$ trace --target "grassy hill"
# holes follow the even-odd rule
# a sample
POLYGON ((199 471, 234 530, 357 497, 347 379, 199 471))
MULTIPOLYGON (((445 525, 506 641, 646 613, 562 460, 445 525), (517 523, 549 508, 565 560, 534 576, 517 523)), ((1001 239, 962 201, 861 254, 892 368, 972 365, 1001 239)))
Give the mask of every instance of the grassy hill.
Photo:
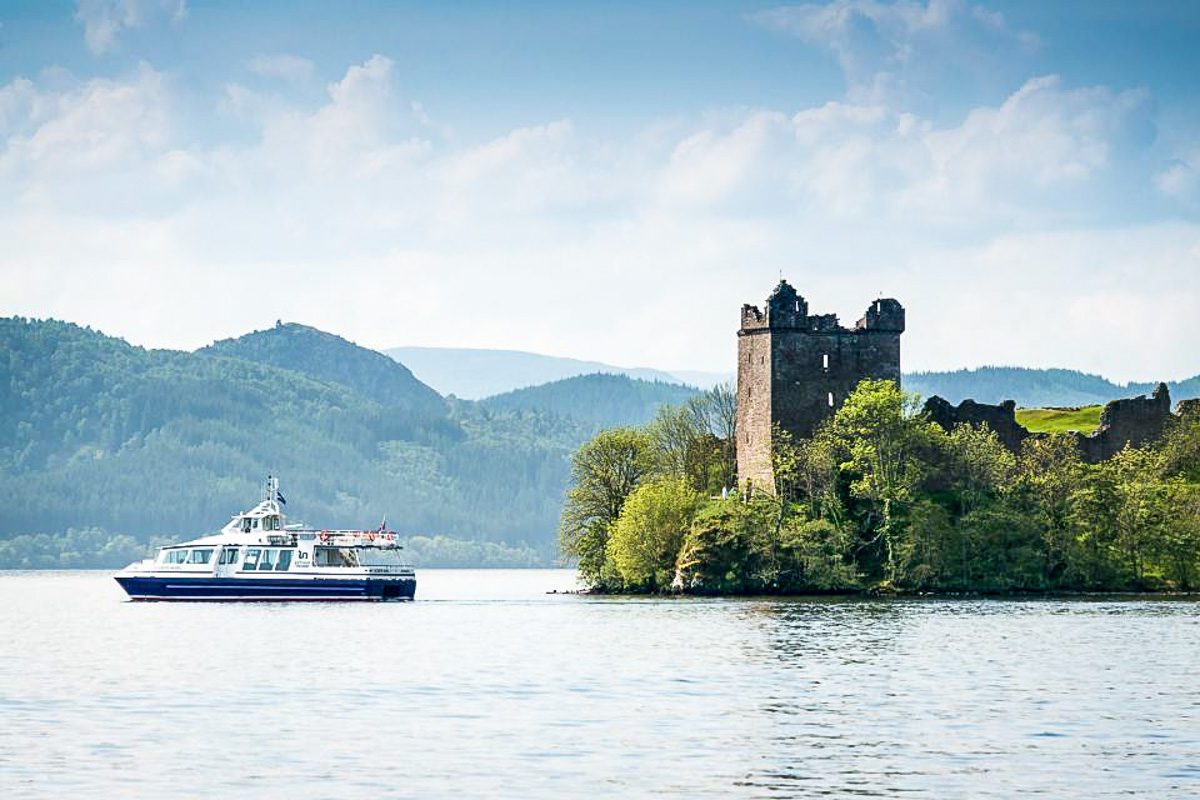
POLYGON ((1016 409, 1016 421, 1032 433, 1063 433, 1074 431, 1089 435, 1099 427, 1102 408, 1099 404, 1080 408, 1038 408, 1016 409))

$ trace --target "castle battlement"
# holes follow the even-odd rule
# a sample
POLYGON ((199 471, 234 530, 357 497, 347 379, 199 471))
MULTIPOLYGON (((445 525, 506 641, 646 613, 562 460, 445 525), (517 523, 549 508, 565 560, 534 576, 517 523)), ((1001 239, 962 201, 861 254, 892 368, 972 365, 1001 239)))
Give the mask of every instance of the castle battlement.
POLYGON ((846 333, 882 331, 900 333, 905 330, 905 312, 900 303, 892 298, 874 300, 852 329, 841 326, 836 314, 809 314, 807 300, 785 281, 781 280, 767 300, 764 311, 754 305, 746 304, 742 305, 740 335, 767 329, 783 329, 802 330, 815 333, 846 333))

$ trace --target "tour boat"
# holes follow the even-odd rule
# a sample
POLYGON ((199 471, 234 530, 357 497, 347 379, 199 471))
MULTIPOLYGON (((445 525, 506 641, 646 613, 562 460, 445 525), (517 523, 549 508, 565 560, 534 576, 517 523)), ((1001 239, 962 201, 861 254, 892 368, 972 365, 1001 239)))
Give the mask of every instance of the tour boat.
POLYGON ((280 507, 287 504, 276 479, 268 476, 262 501, 252 509, 236 516, 217 534, 160 548, 157 557, 129 565, 113 577, 133 600, 245 601, 250 600, 412 600, 416 584, 414 569, 400 560, 398 537, 383 524, 376 530, 318 530, 287 524, 280 507))

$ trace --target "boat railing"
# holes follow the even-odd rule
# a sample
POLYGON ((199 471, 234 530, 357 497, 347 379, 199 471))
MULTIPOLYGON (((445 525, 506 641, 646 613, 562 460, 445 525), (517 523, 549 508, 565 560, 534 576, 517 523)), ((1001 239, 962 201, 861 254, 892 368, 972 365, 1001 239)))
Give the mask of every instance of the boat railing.
POLYGON ((318 545, 325 545, 349 547, 373 547, 383 549, 402 549, 399 535, 392 531, 378 531, 339 529, 307 529, 288 532, 297 534, 299 538, 314 540, 318 545))

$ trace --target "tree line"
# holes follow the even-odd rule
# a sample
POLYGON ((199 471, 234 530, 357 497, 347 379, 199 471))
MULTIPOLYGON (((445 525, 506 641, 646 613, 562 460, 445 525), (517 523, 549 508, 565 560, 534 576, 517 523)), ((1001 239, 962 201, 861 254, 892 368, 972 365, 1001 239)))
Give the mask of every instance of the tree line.
POLYGON ((560 522, 560 549, 577 560, 581 578, 595 590, 612 592, 781 593, 870 591, 953 592, 1140 591, 1195 590, 1200 572, 1200 414, 1177 419, 1162 441, 1140 448, 1129 447, 1101 464, 1085 464, 1069 436, 1050 436, 1028 440, 1018 455, 1005 448, 992 430, 963 424, 947 432, 920 412, 919 399, 888 381, 864 381, 810 439, 794 440, 777 427, 772 441, 774 484, 771 492, 727 491, 734 462, 732 427, 716 430, 713 409, 732 402, 728 387, 698 397, 682 407, 663 409, 649 426, 606 429, 579 449, 572 459, 572 483, 560 522))

